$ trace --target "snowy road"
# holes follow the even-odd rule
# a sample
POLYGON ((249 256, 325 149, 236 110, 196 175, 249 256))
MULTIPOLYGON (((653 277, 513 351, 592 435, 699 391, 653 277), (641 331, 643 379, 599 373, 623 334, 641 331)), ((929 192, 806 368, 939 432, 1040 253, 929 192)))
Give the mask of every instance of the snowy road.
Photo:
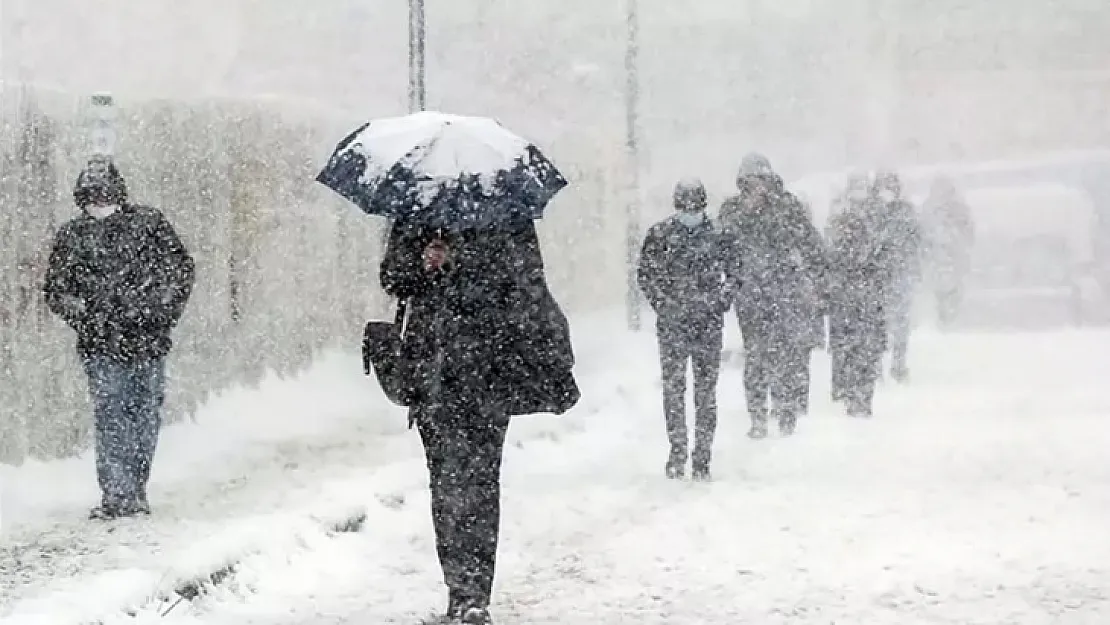
MULTIPOLYGON (((913 355, 914 384, 905 388, 883 386, 873 422, 848 421, 826 399, 827 362, 818 356, 814 412, 792 440, 747 441, 738 369, 727 369, 721 387, 722 411, 713 484, 673 483, 661 479, 664 446, 657 394, 654 349, 648 337, 583 350, 584 404, 563 422, 542 418, 517 421, 505 465, 505 510, 494 615, 499 623, 791 623, 1101 625, 1110 622, 1110 394, 1103 379, 1110 334, 1076 333, 920 337, 913 355)), ((291 480, 289 488, 341 506, 364 505, 369 516, 362 532, 341 535, 301 526, 296 540, 243 556, 231 581, 195 603, 174 609, 162 620, 140 610, 138 617, 164 622, 285 624, 304 623, 412 623, 443 604, 431 537, 422 464, 413 437, 388 431, 392 453, 362 467, 352 466, 353 454, 322 450, 310 474, 291 480)), ((196 543, 202 551, 228 542, 217 538, 196 543)), ((275 497, 253 514, 274 514, 275 497)))

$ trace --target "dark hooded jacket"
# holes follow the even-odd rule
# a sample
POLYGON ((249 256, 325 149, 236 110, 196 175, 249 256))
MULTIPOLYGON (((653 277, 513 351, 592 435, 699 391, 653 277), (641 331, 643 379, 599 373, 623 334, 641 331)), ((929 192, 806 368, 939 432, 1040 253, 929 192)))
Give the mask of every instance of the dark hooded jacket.
POLYGON ((886 347, 886 328, 885 305, 894 277, 891 249, 885 244, 881 225, 875 218, 875 211, 861 205, 837 214, 830 219, 828 230, 829 236, 832 304, 830 318, 830 333, 833 341, 853 341, 874 353, 881 353, 886 347))
POLYGON ((914 206, 906 200, 899 199, 886 203, 880 219, 883 232, 883 237, 889 259, 892 264, 891 270, 893 279, 899 280, 916 279, 921 274, 922 242, 922 229, 914 206))
POLYGON ((567 319, 547 287, 539 241, 532 222, 499 229, 440 233, 426 226, 394 224, 380 274, 381 285, 389 295, 409 301, 409 316, 402 348, 404 356, 416 362, 417 405, 462 398, 508 415, 543 413, 563 414, 577 403, 580 395, 572 370, 575 363, 567 319), (438 235, 447 239, 450 256, 443 270, 427 272, 423 265, 423 249, 438 235))
POLYGON ((55 236, 44 286, 45 300, 49 308, 77 332, 77 350, 82 357, 106 356, 124 363, 166 356, 172 348, 171 332, 182 316, 194 283, 194 262, 171 225, 159 210, 128 203, 123 180, 112 166, 112 194, 120 206, 116 214, 98 220, 83 211, 88 204, 87 190, 79 181, 74 197, 84 213, 61 227, 55 236))
POLYGON ((746 191, 728 198, 722 206, 719 219, 723 230, 737 259, 739 291, 737 310, 742 326, 754 334, 775 341, 803 340, 810 342, 815 318, 822 314, 826 288, 827 259, 821 235, 811 221, 803 204, 789 192, 780 188, 767 199, 762 201, 746 191))

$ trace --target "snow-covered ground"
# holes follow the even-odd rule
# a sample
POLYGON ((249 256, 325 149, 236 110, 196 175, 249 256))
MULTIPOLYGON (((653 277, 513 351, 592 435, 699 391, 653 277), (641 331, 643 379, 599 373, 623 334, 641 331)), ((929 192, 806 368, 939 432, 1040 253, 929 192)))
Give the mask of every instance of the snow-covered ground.
MULTIPOLYGON (((672 483, 661 478, 665 451, 651 334, 630 337, 607 324, 576 326, 584 401, 564 419, 537 417, 517 420, 505 460, 505 507, 494 616, 500 623, 791 623, 1101 625, 1110 621, 1110 398, 1103 381, 1110 334, 1095 332, 955 335, 921 334, 914 345, 912 386, 881 388, 875 420, 864 422, 843 418, 827 400, 827 359, 815 358, 814 411, 793 439, 746 440, 739 368, 726 368, 713 484, 672 483)), ((157 516, 108 529, 79 520, 95 493, 87 461, 30 467, 6 474, 2 613, 13 623, 34 622, 329 623, 412 623, 443 606, 419 445, 395 409, 384 406, 351 357, 333 355, 304 377, 214 400, 193 424, 168 431, 154 478, 157 516), (195 602, 175 606, 153 599, 180 581, 220 563, 235 564, 232 575, 195 602), (339 532, 330 526, 358 512, 366 513, 361 532, 339 532)))

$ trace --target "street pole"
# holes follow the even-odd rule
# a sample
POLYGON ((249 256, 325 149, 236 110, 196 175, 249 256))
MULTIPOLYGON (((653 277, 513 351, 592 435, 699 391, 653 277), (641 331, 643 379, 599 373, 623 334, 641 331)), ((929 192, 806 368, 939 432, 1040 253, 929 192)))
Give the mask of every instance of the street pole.
POLYGON ((641 327, 641 314, 640 297, 636 276, 636 269, 640 234, 640 193, 639 116, 639 27, 638 0, 626 0, 627 42, 625 62, 626 80, 626 143, 628 175, 626 193, 626 296, 627 320, 630 331, 639 331, 641 327))
POLYGON ((425 5, 424 0, 409 0, 409 112, 416 112, 426 110, 426 64, 425 60, 426 38, 425 5))
MULTIPOLYGON (((408 0, 408 107, 410 114, 426 110, 426 37, 425 0, 408 0)), ((381 240, 381 247, 384 253, 387 248, 393 221, 390 221, 382 233, 381 240)))

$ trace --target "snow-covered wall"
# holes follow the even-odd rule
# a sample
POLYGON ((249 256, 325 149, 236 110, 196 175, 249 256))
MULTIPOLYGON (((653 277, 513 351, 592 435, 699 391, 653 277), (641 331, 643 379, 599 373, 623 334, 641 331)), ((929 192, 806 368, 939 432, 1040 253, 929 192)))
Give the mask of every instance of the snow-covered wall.
MULTIPOLYGON (((171 418, 183 417, 210 392, 254 380, 267 369, 288 372, 305 366, 322 347, 337 344, 356 349, 367 318, 388 318, 392 311, 377 285, 383 221, 365 215, 313 181, 315 175, 336 144, 360 119, 274 101, 211 99, 144 100, 123 98, 119 106, 117 158, 135 201, 156 205, 167 214, 198 261, 197 288, 175 337, 177 348, 171 356, 168 407, 171 418)), ((77 214, 70 195, 73 181, 87 154, 85 97, 46 90, 4 91, 0 152, 4 175, 0 180, 0 450, 0 461, 70 453, 86 443, 89 425, 85 387, 75 355, 73 333, 44 309, 39 292, 54 229, 77 214)), ((585 311, 619 304, 623 295, 623 212, 606 210, 613 178, 603 154, 564 142, 550 149, 573 184, 554 202, 541 228, 552 287, 569 311, 585 311)))

